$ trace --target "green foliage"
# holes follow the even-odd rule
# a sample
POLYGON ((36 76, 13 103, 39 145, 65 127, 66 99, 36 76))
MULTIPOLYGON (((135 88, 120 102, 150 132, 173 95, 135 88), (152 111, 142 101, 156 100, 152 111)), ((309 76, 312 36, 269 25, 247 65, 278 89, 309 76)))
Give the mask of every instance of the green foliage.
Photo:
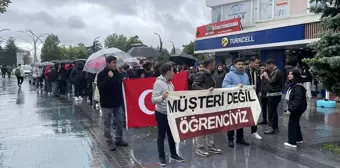
POLYGON ((9 5, 11 2, 11 0, 0 0, 0 13, 2 13, 2 14, 7 11, 7 9, 9 5))
POLYGON ((338 144, 332 144, 326 143, 328 144, 323 144, 321 148, 322 149, 333 153, 340 154, 340 145, 338 144))
POLYGON ((117 48, 125 52, 126 52, 131 48, 131 44, 142 43, 142 41, 135 37, 129 37, 129 38, 122 34, 118 34, 114 33, 110 35, 109 34, 105 40, 104 44, 106 48, 113 48, 111 47, 117 48))
POLYGON ((61 54, 60 48, 59 47, 60 41, 58 36, 53 34, 49 34, 51 35, 48 35, 41 50, 41 61, 43 62, 45 61, 58 60, 62 59, 61 54))
POLYGON ((83 43, 79 43, 77 46, 73 46, 71 45, 67 47, 63 46, 60 46, 61 58, 62 59, 76 60, 77 59, 87 59, 90 54, 90 52, 83 43))
POLYGON ((17 53, 18 49, 13 38, 9 38, 6 42, 5 47, 3 50, 1 47, 0 56, 0 60, 1 64, 6 65, 16 65, 17 61, 17 53))
POLYGON ((311 11, 317 14, 321 14, 321 21, 322 25, 327 31, 318 35, 320 40, 310 45, 310 46, 316 53, 315 58, 302 60, 311 67, 311 71, 314 76, 321 82, 322 82, 325 88, 330 91, 337 95, 340 95, 340 33, 335 30, 339 30, 340 24, 340 0, 310 0, 317 5, 311 6, 311 11))

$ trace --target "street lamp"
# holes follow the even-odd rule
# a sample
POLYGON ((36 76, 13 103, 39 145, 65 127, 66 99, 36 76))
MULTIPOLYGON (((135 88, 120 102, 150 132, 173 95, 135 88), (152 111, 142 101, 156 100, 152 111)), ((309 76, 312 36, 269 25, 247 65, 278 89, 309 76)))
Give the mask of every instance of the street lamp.
POLYGON ((173 52, 172 50, 173 53, 171 54, 175 54, 175 46, 173 41, 169 41, 171 44, 172 42, 173 48, 173 52))
POLYGON ((159 37, 160 45, 159 52, 162 52, 162 43, 161 36, 157 33, 153 33, 155 34, 159 37))
POLYGON ((19 31, 17 32, 23 33, 27 35, 32 38, 33 45, 32 43, 29 43, 33 46, 34 54, 34 62, 37 62, 38 61, 37 56, 37 47, 38 39, 41 43, 45 43, 41 40, 41 36, 42 37, 49 34, 50 33, 46 33, 39 35, 37 35, 30 30, 25 30, 27 31, 19 31))

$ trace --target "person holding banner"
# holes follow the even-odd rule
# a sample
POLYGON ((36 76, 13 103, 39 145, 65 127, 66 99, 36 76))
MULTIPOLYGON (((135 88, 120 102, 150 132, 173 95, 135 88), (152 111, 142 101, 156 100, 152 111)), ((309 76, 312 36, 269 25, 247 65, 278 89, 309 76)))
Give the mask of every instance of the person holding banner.
MULTIPOLYGON (((225 88, 237 87, 242 88, 244 84, 245 85, 250 85, 249 78, 247 74, 244 69, 244 60, 240 58, 236 58, 238 59, 235 59, 234 64, 230 69, 230 71, 225 77, 222 84, 222 87, 225 88)), ((243 128, 241 128, 236 130, 236 136, 237 138, 236 143, 239 144, 246 145, 246 146, 250 145, 249 142, 245 141, 244 136, 243 128)), ((234 146, 234 137, 235 131, 233 130, 227 132, 228 138, 228 146, 233 148, 234 146)))
MULTIPOLYGON (((201 69, 196 75, 192 86, 193 90, 204 90, 209 89, 211 92, 216 87, 216 83, 212 74, 212 71, 214 67, 214 61, 212 60, 206 60, 202 62, 202 67, 201 69)), ((206 136, 197 137, 196 139, 196 143, 197 147, 196 152, 198 155, 205 156, 209 156, 209 153, 213 153, 218 154, 222 153, 222 149, 215 148, 213 137, 213 135, 204 135, 206 136)))
POLYGON ((159 161, 161 166, 166 166, 166 162, 164 148, 164 143, 165 135, 167 134, 169 146, 171 154, 171 159, 180 162, 185 162, 177 153, 175 143, 168 123, 167 114, 167 101, 168 93, 174 91, 174 85, 170 82, 174 75, 173 67, 171 63, 166 63, 160 66, 160 71, 161 75, 157 78, 153 86, 152 97, 152 103, 156 105, 155 116, 158 130, 157 143, 159 157, 159 161))
POLYGON ((102 114, 104 122, 104 135, 107 140, 108 146, 110 146, 112 151, 116 150, 116 146, 125 146, 123 147, 129 146, 127 142, 123 141, 122 136, 122 127, 123 123, 122 114, 122 107, 124 102, 123 98, 122 85, 122 77, 117 68, 117 58, 113 56, 108 56, 106 59, 107 68, 106 66, 102 71, 98 73, 97 80, 97 85, 99 90, 100 100, 100 105, 102 110, 102 114), (116 134, 115 143, 113 142, 111 132, 112 114, 114 118, 116 123, 116 134))

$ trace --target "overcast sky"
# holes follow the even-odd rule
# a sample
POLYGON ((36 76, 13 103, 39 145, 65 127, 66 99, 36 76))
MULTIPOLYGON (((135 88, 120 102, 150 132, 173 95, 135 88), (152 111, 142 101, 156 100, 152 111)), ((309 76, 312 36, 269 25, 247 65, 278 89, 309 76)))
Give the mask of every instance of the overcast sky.
POLYGON ((167 41, 173 41, 177 47, 181 47, 183 44, 187 44, 190 40, 194 40, 195 30, 196 27, 208 23, 211 16, 209 8, 205 6, 205 0, 12 0, 12 3, 5 14, 0 14, 0 29, 7 28, 12 31, 5 31, 0 33, 0 37, 15 37, 20 46, 25 49, 33 49, 25 40, 29 40, 28 37, 16 31, 21 30, 30 29, 37 34, 50 33, 54 33, 58 35, 62 44, 76 44, 80 42, 90 45, 95 37, 100 36, 100 41, 103 43, 106 36, 113 33, 124 34, 128 36, 138 35, 143 42, 147 45, 158 46, 159 42, 158 37, 152 33, 158 32, 161 36, 165 47, 171 49, 173 45, 167 41))

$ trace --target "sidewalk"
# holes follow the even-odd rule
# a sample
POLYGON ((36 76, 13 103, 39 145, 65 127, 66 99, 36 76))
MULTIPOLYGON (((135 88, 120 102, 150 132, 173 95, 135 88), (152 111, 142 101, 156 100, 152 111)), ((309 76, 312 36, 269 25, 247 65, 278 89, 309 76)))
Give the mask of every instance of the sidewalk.
MULTIPOLYGON (((287 149, 282 145, 287 139, 287 131, 288 115, 284 115, 281 108, 279 112, 280 133, 277 135, 263 135, 264 126, 260 126, 258 131, 263 138, 261 141, 253 139, 250 135, 250 129, 246 127, 245 132, 246 139, 251 142, 251 146, 247 147, 243 146, 237 146, 233 149, 228 147, 225 134, 215 134, 215 144, 224 151, 221 155, 212 155, 206 158, 201 157, 196 155, 193 140, 188 140, 181 142, 178 146, 179 154, 185 159, 185 163, 171 163, 166 167, 199 168, 219 168, 223 167, 234 168, 261 168, 265 167, 272 168, 299 168, 310 167, 321 168, 340 167, 340 157, 337 155, 333 155, 322 152, 319 148, 323 143, 334 142, 340 142, 340 114, 338 109, 336 113, 320 113, 316 112, 315 103, 314 99, 309 104, 308 108, 301 120, 301 127, 304 137, 305 143, 300 145, 298 149, 287 149)), ((129 142, 129 148, 119 148, 119 150, 113 152, 109 152, 120 167, 136 167, 154 168, 159 167, 156 143, 157 129, 155 128, 128 129, 124 134, 125 139, 129 142)), ((105 143, 102 130, 97 129, 103 125, 98 111, 93 110, 89 105, 82 103, 78 107, 94 121, 99 126, 92 130, 96 136, 100 138, 101 143, 105 143)), ((165 144, 168 158, 169 157, 168 146, 169 145, 165 144)), ((282 102, 279 107, 284 107, 282 102)))

